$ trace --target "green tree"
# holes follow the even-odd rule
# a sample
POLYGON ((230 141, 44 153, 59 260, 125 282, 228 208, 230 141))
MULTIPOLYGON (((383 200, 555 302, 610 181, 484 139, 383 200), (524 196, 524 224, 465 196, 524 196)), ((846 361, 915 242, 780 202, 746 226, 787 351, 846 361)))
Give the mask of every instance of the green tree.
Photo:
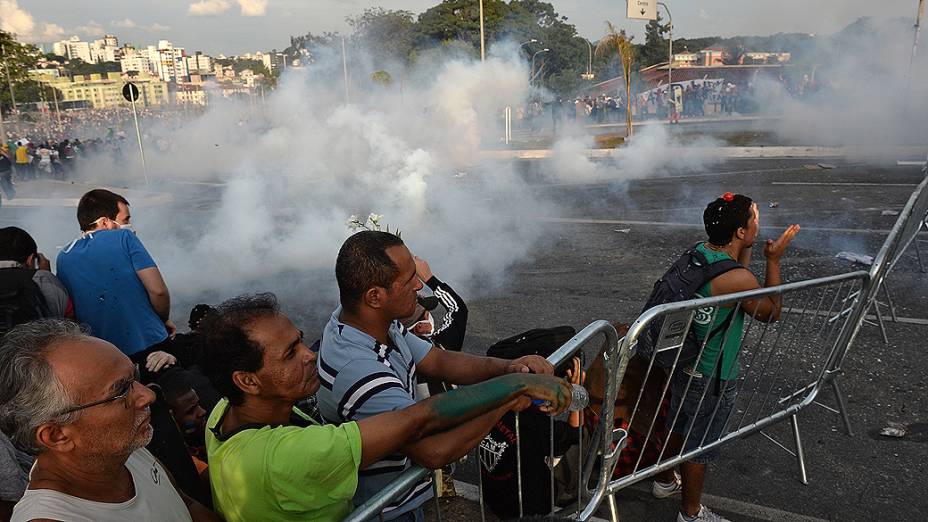
POLYGON ((12 84, 17 103, 38 101, 31 96, 31 90, 26 87, 20 92, 22 84, 30 82, 28 71, 36 66, 38 56, 40 56, 38 49, 33 46, 18 42, 11 33, 0 31, 0 81, 4 86, 0 91, 0 108, 5 111, 12 109, 12 99, 10 95, 10 89, 8 84, 12 84))
POLYGON ((606 24, 607 29, 606 34, 597 44, 596 51, 597 55, 606 55, 616 53, 621 62, 626 88, 626 137, 630 137, 633 133, 632 124, 632 109, 631 74, 632 66, 635 60, 635 48, 631 41, 633 37, 627 36, 624 30, 618 30, 611 22, 607 21, 606 24))
POLYGON ((371 55, 376 63, 394 60, 404 63, 408 62, 413 55, 415 36, 415 18, 412 12, 400 10, 387 10, 378 7, 366 9, 360 16, 348 17, 347 21, 353 31, 351 39, 353 44, 359 46, 371 55))
POLYGON ((669 31, 669 24, 661 24, 662 18, 659 13, 656 19, 649 21, 645 28, 645 43, 637 50, 641 58, 639 62, 641 67, 648 67, 668 60, 668 50, 669 42, 664 36, 669 31))

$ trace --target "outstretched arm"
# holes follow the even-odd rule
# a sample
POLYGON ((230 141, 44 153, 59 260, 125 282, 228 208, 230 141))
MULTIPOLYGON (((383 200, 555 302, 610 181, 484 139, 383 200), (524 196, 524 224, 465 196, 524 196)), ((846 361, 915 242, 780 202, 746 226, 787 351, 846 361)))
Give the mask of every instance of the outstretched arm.
MULTIPOLYGON (((530 374, 509 374, 478 384, 451 390, 398 411, 375 415, 358 421, 362 443, 361 465, 362 469, 403 448, 427 435, 459 426, 485 414, 513 406, 515 401, 524 396, 551 402, 553 414, 558 414, 570 404, 571 388, 564 380, 550 376, 530 374)), ((481 422, 488 422, 492 415, 471 426, 475 430, 481 422)))

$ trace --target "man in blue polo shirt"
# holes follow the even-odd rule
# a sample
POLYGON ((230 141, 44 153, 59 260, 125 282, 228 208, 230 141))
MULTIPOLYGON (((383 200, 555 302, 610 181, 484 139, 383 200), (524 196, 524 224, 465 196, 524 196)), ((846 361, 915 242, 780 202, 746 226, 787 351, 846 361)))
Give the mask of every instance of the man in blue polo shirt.
POLYGON ((89 326, 93 335, 111 342, 135 362, 143 365, 152 373, 176 362, 175 358, 160 349, 162 344, 174 336, 176 329, 170 319, 170 297, 167 287, 155 262, 132 230, 128 202, 124 197, 104 189, 95 189, 83 195, 78 205, 77 216, 82 234, 59 253, 57 260, 58 277, 67 289, 72 299, 77 320, 89 326))
MULTIPOLYGON (((341 306, 334 311, 324 331, 319 355, 318 368, 321 386, 317 394, 320 410, 328 422, 340 423, 364 419, 377 414, 401 409, 416 403, 416 374, 454 384, 474 384, 506 373, 525 372, 553 374, 553 367, 542 357, 528 356, 513 360, 498 359, 439 349, 406 329, 398 320, 414 314, 417 295, 423 284, 417 274, 415 259, 398 236, 380 231, 362 231, 348 238, 340 249, 336 263, 336 278, 339 286, 341 306)), ((479 443, 506 411, 494 410, 444 432, 420 439, 360 471, 355 504, 363 503, 410 465, 410 461, 434 469, 459 459, 479 443)), ((431 497, 430 480, 425 480, 382 512, 384 520, 423 520, 421 505, 431 497)))

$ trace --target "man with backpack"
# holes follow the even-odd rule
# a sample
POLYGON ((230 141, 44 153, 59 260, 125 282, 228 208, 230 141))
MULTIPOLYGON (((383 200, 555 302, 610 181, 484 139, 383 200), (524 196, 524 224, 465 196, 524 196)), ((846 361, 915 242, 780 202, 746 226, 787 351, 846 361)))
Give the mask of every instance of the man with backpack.
POLYGON ((17 227, 0 228, 0 334, 4 334, 16 325, 42 318, 63 318, 71 315, 69 297, 65 288, 55 275, 51 273, 49 260, 38 251, 36 242, 27 232, 17 227))
MULTIPOLYGON (((736 310, 734 305, 700 308, 695 314, 684 344, 678 349, 655 353, 664 320, 652 322, 638 342, 637 353, 649 359, 654 358, 654 365, 667 369, 674 368, 670 385, 671 395, 668 421, 671 431, 666 455, 685 453, 721 438, 737 395, 738 361, 745 314, 764 322, 778 321, 781 309, 781 295, 773 294, 761 298, 746 300, 736 310)), ((687 251, 656 284, 644 310, 663 303, 728 294, 780 285, 780 259, 800 227, 794 224, 788 227, 777 240, 767 240, 765 245, 766 275, 762 286, 748 269, 753 245, 759 232, 759 209, 749 197, 728 192, 707 205, 703 216, 708 239, 687 251)), ((682 505, 677 518, 678 522, 708 521, 721 522, 727 520, 700 504, 707 464, 717 459, 718 450, 710 450, 682 463, 680 467, 682 479, 682 505)))

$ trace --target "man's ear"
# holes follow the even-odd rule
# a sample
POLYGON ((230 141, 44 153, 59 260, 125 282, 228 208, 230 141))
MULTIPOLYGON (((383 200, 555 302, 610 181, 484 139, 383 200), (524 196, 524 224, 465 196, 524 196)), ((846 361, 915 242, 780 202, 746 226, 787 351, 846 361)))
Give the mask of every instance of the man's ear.
POLYGON ((739 227, 736 231, 735 235, 736 239, 741 240, 743 240, 746 236, 746 231, 744 227, 739 227))
POLYGON ((51 451, 64 452, 68 452, 74 450, 74 441, 69 435, 69 431, 68 426, 64 426, 54 423, 46 423, 39 426, 36 430, 35 435, 38 445, 51 451))
POLYGON ((30 254, 25 260, 24 266, 28 268, 32 268, 35 266, 36 254, 30 254))
POLYGON ((382 308, 386 302, 386 289, 376 286, 368 289, 363 295, 363 301, 368 307, 376 309, 382 308))
POLYGON ((260 380, 254 372, 236 371, 232 375, 233 383, 247 395, 260 395, 261 385, 260 380))

